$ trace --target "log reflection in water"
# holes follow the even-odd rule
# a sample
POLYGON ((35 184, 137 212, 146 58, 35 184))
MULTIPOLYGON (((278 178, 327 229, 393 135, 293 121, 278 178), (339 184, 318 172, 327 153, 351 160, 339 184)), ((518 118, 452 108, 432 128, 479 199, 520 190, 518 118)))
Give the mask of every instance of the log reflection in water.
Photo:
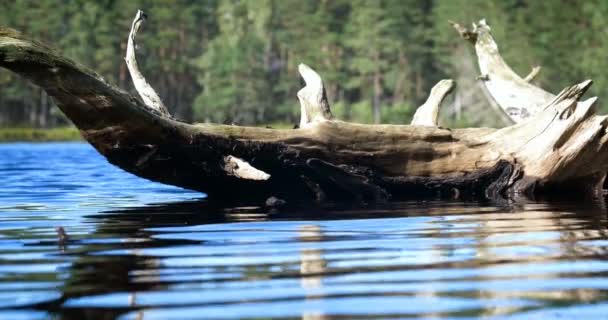
MULTIPOLYGON (((326 270, 327 263, 323 258, 323 250, 316 248, 306 248, 301 250, 300 273, 301 285, 307 292, 312 291, 312 294, 307 294, 305 299, 320 299, 319 293, 313 290, 323 287, 322 278, 326 270)), ((324 239, 321 227, 317 225, 302 225, 298 231, 298 240, 305 243, 312 242, 322 242, 324 239)), ((311 311, 302 313, 302 320, 323 320, 327 318, 321 310, 311 311)))
MULTIPOLYGON (((311 308, 300 312, 301 319, 329 319, 333 317, 318 301, 361 296, 392 296, 440 301, 446 297, 473 298, 485 304, 479 315, 500 315, 518 311, 520 307, 494 305, 495 299, 531 299, 548 303, 569 301, 590 302, 602 301, 606 291, 592 288, 552 289, 520 287, 528 281, 542 280, 551 283, 562 278, 597 277, 595 272, 542 269, 536 271, 534 265, 548 266, 607 258, 608 249, 601 241, 608 240, 606 212, 603 207, 580 207, 540 204, 528 204, 509 207, 473 204, 428 203, 424 206, 405 203, 364 209, 334 209, 315 214, 310 211, 266 212, 258 208, 217 208, 203 202, 158 205, 108 212, 86 217, 96 224, 96 231, 87 237, 92 239, 110 237, 123 239, 119 247, 124 253, 93 258, 100 248, 75 237, 65 253, 80 252, 69 268, 62 299, 48 306, 68 319, 79 319, 100 312, 110 316, 134 310, 131 319, 145 319, 151 308, 163 307, 151 303, 149 293, 164 292, 174 297, 200 286, 199 300, 167 305, 173 308, 211 308, 214 292, 229 292, 233 285, 246 291, 292 280, 299 282, 300 291, 293 291, 284 298, 258 296, 253 300, 264 305, 297 298, 310 303, 311 308), (110 294, 125 291, 125 306, 104 310, 89 308, 62 309, 60 305, 73 298, 110 294), (181 246, 192 247, 193 253, 183 251, 176 256, 193 259, 193 266, 173 267, 165 263, 181 246), (369 293, 336 294, 336 289, 343 290, 351 285, 370 288, 369 293), (296 261, 289 258, 283 262, 266 262, 284 254, 291 255, 293 246, 298 248, 296 261), (206 263, 223 247, 228 251, 216 257, 220 265, 207 267, 206 263), (450 287, 458 283, 478 289, 450 291, 450 287), (339 284, 344 276, 356 276, 365 280, 339 284), (436 278, 424 278, 428 271, 446 272, 436 278), (230 265, 234 258, 250 260, 244 265, 230 265), (381 280, 374 278, 385 273, 402 275, 381 280), (224 273, 235 273, 229 280, 220 278, 224 273), (376 217, 371 220, 345 220, 362 217, 376 217), (408 278, 419 272, 423 275, 420 279, 408 278), (295 229, 282 227, 284 221, 295 229)), ((238 308, 238 297, 229 296, 224 303, 238 308)), ((446 316, 441 312, 427 312, 424 317, 446 316)))

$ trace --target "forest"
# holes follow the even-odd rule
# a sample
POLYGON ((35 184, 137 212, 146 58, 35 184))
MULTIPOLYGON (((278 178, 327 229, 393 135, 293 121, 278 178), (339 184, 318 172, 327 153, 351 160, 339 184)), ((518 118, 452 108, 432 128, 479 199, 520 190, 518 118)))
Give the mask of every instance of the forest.
MULTIPOLYGON (((442 108, 440 125, 457 127, 468 125, 501 127, 505 124, 500 112, 493 108, 479 78, 473 50, 450 26, 448 21, 467 23, 486 17, 499 44, 502 55, 518 74, 524 76, 537 66, 542 68, 533 81, 538 86, 555 93, 566 86, 590 78, 596 83, 589 91, 601 98, 608 83, 608 60, 604 57, 608 46, 608 1, 457 0, 441 1, 391 0, 302 0, 100 1, 0 0, 0 25, 13 28, 56 49, 62 54, 92 69, 124 90, 134 91, 124 58, 128 33, 133 16, 139 8, 147 13, 147 21, 138 38, 138 61, 143 72, 176 118, 188 121, 251 125, 291 126, 299 121, 299 108, 296 93, 303 85, 296 68, 302 62, 314 67, 323 77, 334 115, 339 119, 365 123, 408 123, 417 107, 425 100, 431 87, 441 79, 452 78, 458 86, 442 108)), ((42 90, 6 70, 0 69, 0 126, 46 128, 69 125, 68 121, 42 90)), ((608 107, 600 106, 602 112, 608 111, 608 107)))

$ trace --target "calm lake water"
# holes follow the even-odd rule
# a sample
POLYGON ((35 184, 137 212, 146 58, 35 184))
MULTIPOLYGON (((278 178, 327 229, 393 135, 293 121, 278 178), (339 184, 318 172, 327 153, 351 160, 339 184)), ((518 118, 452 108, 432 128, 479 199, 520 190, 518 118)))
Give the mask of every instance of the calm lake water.
POLYGON ((344 319, 449 318, 462 319, 493 316, 506 319, 563 318, 599 319, 608 317, 608 241, 607 214, 603 202, 551 204, 542 203, 510 204, 439 202, 408 202, 368 208, 301 209, 272 212, 262 208, 216 208, 206 203, 202 194, 141 180, 112 166, 85 143, 52 144, 0 144, 0 319, 211 319, 234 318, 344 319), (60 226, 70 238, 62 242, 56 230, 60 226))

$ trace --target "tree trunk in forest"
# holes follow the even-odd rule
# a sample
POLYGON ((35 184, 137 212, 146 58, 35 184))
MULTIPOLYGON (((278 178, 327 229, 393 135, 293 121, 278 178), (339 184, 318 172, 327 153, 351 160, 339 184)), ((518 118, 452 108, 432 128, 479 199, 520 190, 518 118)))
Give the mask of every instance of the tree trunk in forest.
POLYGON ((373 76, 373 91, 372 102, 373 120, 375 124, 381 123, 381 97, 382 91, 381 76, 379 72, 375 72, 373 76))
MULTIPOLYGON (((292 202, 360 201, 364 202, 417 197, 464 197, 477 196, 495 198, 563 191, 579 194, 593 194, 598 191, 608 168, 608 148, 607 117, 594 115, 596 98, 579 101, 589 82, 568 88, 547 102, 515 100, 511 96, 522 96, 519 90, 530 91, 528 82, 511 85, 499 81, 500 70, 490 68, 485 71, 491 84, 499 84, 508 90, 508 100, 521 109, 534 107, 537 112, 515 125, 501 129, 482 128, 448 129, 431 125, 369 125, 349 123, 333 119, 321 77, 312 69, 302 65, 299 70, 307 85, 298 94, 302 112, 301 129, 285 130, 212 124, 188 124, 171 118, 153 97, 158 96, 136 68, 130 68, 134 81, 144 80, 136 86, 142 101, 115 87, 90 70, 63 57, 41 44, 28 40, 16 31, 0 28, 0 65, 28 79, 45 90, 80 130, 84 138, 113 164, 129 172, 148 179, 208 193, 212 199, 262 202, 271 195, 292 202)), ((421 110, 435 110, 447 92, 434 89, 421 110)), ((506 95, 493 89, 491 94, 502 99, 506 95)))
POLYGON ((405 84, 407 79, 406 75, 407 75, 408 62, 404 50, 400 50, 398 57, 398 70, 402 71, 397 77, 394 87, 393 94, 393 99, 392 103, 394 106, 403 103, 405 98, 404 89, 405 84))
MULTIPOLYGON (((375 70, 373 74, 373 85, 372 106, 373 120, 375 124, 381 123, 381 108, 382 86, 382 82, 380 70, 375 70)), ((376 64, 376 68, 378 68, 379 60, 379 53, 376 51, 374 54, 374 60, 376 64)))
POLYGON ((37 121, 37 126, 41 128, 46 128, 48 123, 49 106, 48 101, 48 96, 44 90, 41 90, 40 95, 40 110, 37 121))

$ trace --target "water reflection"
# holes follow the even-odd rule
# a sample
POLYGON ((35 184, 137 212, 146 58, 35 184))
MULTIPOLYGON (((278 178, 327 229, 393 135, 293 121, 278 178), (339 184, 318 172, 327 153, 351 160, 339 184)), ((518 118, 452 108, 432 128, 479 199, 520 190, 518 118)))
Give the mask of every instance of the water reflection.
MULTIPOLYGON (((311 293, 307 294, 305 299, 310 300, 319 299, 319 295, 315 295, 315 291, 322 287, 322 276, 326 269, 326 262, 323 258, 322 250, 312 247, 314 248, 305 248, 301 249, 300 273, 301 285, 304 290, 311 293)), ((324 240, 320 226, 312 224, 300 226, 298 231, 299 235, 298 240, 305 243, 308 242, 320 242, 324 240)), ((324 315, 322 310, 310 310, 303 312, 302 319, 309 320, 320 320, 327 319, 324 315)))
MULTIPOLYGON (((465 318, 496 316, 521 319, 581 315, 585 318, 601 318, 608 309, 607 213, 603 201, 586 203, 504 203, 410 202, 363 208, 303 208, 269 212, 260 208, 222 208, 201 200, 186 200, 199 195, 146 183, 97 163, 74 165, 71 160, 57 164, 58 169, 40 168, 24 171, 38 152, 50 158, 44 149, 3 158, 0 146, 0 177, 6 181, 0 193, 0 318, 123 319, 258 318, 322 319, 438 317, 465 318), (71 174, 78 178, 64 183, 66 190, 54 181, 71 174), (20 168, 28 177, 16 177, 11 173, 20 168), (62 241, 56 228, 63 227, 66 237, 62 241), (100 174, 107 183, 98 186, 100 174), (44 191, 35 188, 50 183, 44 191), (158 201, 162 204, 142 205, 158 201)), ((62 159, 88 159, 91 150, 74 147, 62 159)))
POLYGON ((23 307, 52 313, 66 319, 123 317, 137 319, 185 318, 203 313, 219 317, 300 317, 304 319, 329 319, 339 316, 383 315, 388 317, 419 316, 425 317, 519 315, 536 310, 592 303, 605 303, 608 265, 605 260, 608 243, 605 208, 596 206, 528 204, 514 208, 475 204, 441 203, 404 203, 376 209, 319 211, 314 209, 269 214, 260 209, 229 209, 213 207, 202 200, 115 210, 83 216, 83 223, 95 225, 94 232, 69 234, 71 229, 78 231, 79 227, 66 228, 70 240, 63 243, 52 233, 44 240, 37 240, 43 232, 35 228, 16 234, 9 230, 0 231, 4 259, 2 277, 3 285, 22 283, 34 299, 22 304, 7 304, 11 309, 23 307), (6 241, 18 238, 30 239, 18 256, 6 241))
MULTIPOLYGON (((314 289, 322 286, 321 279, 321 275, 326 271, 326 262, 323 258, 322 254, 322 250, 315 248, 308 248, 304 247, 301 251, 300 274, 302 287, 314 289)), ((320 226, 316 225, 304 225, 298 228, 298 240, 304 243, 309 242, 319 242, 323 241, 323 237, 320 226)))
POLYGON ((524 311, 544 309, 551 306, 603 302, 607 283, 604 275, 608 267, 605 261, 605 245, 598 245, 597 241, 606 242, 606 214, 602 207, 581 208, 532 204, 517 208, 438 203, 429 203, 424 207, 411 203, 364 210, 334 210, 323 214, 331 220, 314 220, 319 215, 309 212, 272 213, 272 220, 260 209, 245 215, 242 208, 236 211, 210 207, 202 201, 123 210, 92 216, 100 221, 98 231, 100 235, 119 234, 126 239, 120 246, 80 248, 79 253, 87 252, 86 257, 73 262, 61 301, 55 306, 61 315, 79 318, 92 311, 138 319, 184 318, 203 313, 219 317, 300 317, 304 319, 328 319, 338 316, 364 316, 370 314, 394 317, 418 315, 427 317, 464 316, 525 315, 524 311), (360 215, 374 213, 375 219, 357 219, 360 215))

